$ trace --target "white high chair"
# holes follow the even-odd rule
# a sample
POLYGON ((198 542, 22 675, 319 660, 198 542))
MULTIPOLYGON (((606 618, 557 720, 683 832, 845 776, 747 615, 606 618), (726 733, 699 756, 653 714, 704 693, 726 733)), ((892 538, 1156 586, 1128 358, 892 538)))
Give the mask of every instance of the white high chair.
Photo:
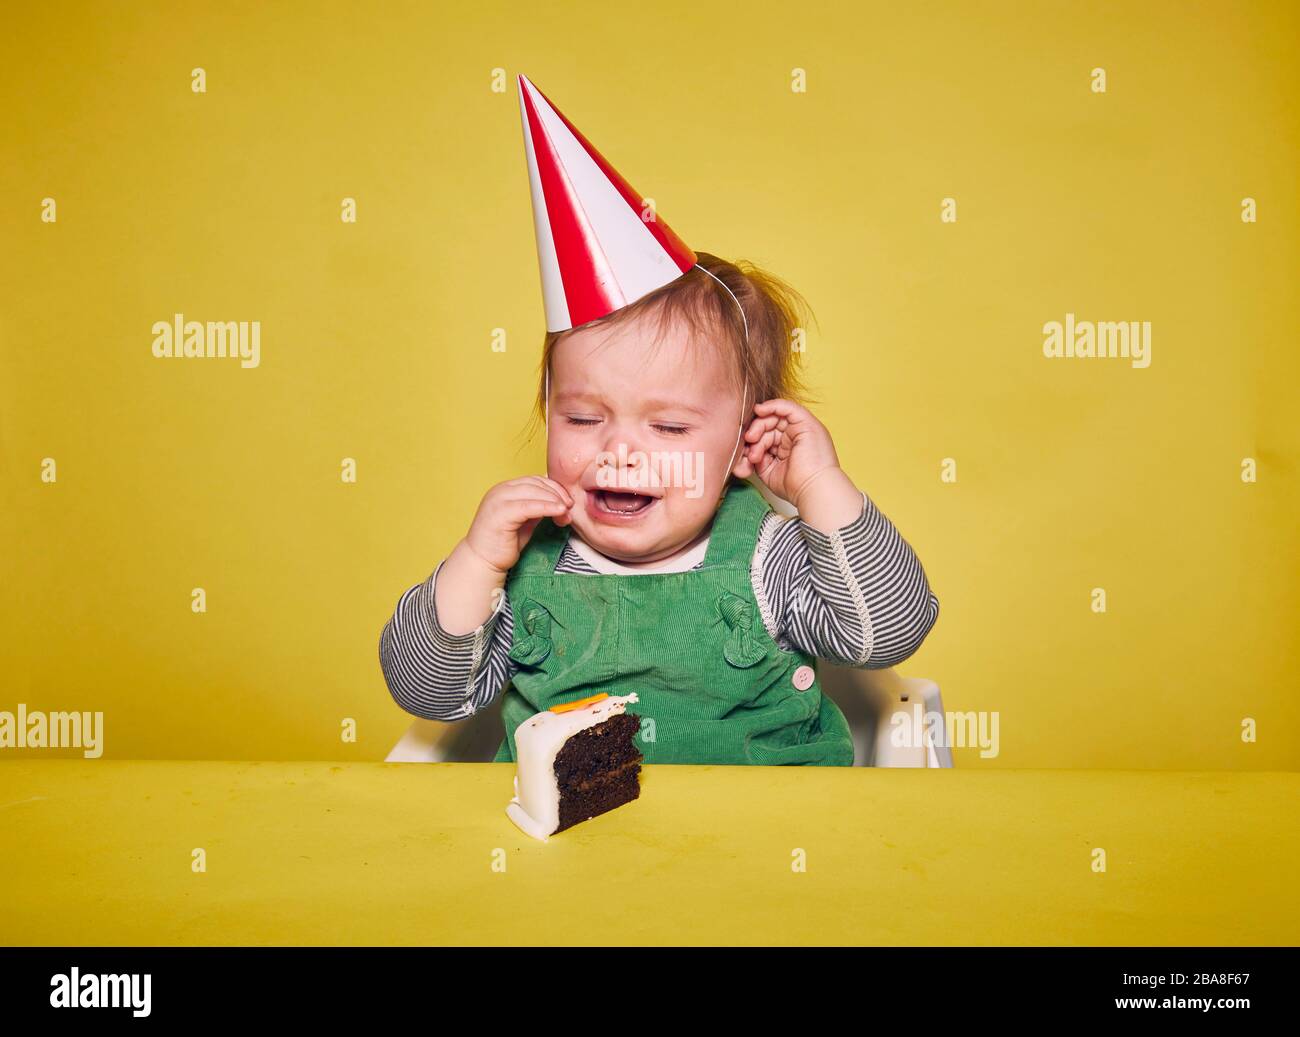
MULTIPOLYGON (((922 725, 920 744, 900 746, 891 738, 892 718, 899 713, 906 714, 909 723, 930 713, 944 714, 939 686, 931 680, 903 677, 891 669, 864 669, 833 665, 823 660, 818 663, 818 673, 823 692, 839 705, 848 720, 855 747, 854 766, 953 768, 951 748, 934 740, 929 725, 922 725)), ((491 762, 505 734, 500 712, 504 689, 488 707, 463 720, 451 722, 416 719, 386 757, 386 762, 491 762)), ((794 517, 798 512, 787 502, 773 495, 759 479, 747 479, 781 514, 794 517)))
MULTIPOLYGON (((892 717, 897 713, 907 714, 909 722, 915 717, 914 708, 919 703, 922 716, 931 712, 943 713, 940 690, 933 681, 899 676, 893 669, 872 670, 835 666, 822 661, 818 668, 823 691, 841 707, 849 723, 855 746, 854 766, 901 767, 953 767, 950 747, 938 744, 926 733, 923 746, 896 746, 890 736, 892 717)), ((461 721, 450 722, 416 719, 386 757, 386 762, 491 762, 505 734, 500 714, 503 691, 488 707, 461 721)))

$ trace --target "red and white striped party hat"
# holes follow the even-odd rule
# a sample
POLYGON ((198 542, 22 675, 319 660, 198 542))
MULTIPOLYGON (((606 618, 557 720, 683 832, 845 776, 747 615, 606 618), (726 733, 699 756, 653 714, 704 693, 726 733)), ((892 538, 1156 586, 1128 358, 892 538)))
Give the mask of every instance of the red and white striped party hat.
POLYGON ((644 204, 644 200, 530 80, 521 73, 518 77, 521 111, 548 332, 564 331, 602 318, 676 279, 697 264, 696 254, 644 204))

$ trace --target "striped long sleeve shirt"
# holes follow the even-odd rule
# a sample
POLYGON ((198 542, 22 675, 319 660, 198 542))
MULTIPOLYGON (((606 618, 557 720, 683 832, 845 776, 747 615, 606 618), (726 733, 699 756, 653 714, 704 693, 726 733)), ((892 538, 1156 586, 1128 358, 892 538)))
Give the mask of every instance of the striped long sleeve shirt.
MULTIPOLYGON (((915 553, 864 492, 862 513, 852 523, 829 533, 773 511, 761 523, 750 577, 766 629, 777 644, 842 665, 864 668, 886 668, 902 662, 916 651, 937 620, 938 604, 915 553)), ((513 677, 515 664, 509 657, 513 630, 512 612, 503 591, 493 612, 476 631, 453 636, 440 626, 435 605, 435 586, 441 563, 428 579, 403 593, 378 642, 380 663, 390 694, 404 711, 428 719, 451 721, 466 718, 491 703, 513 677)), ((598 571, 567 542, 553 571, 580 576, 598 571)))

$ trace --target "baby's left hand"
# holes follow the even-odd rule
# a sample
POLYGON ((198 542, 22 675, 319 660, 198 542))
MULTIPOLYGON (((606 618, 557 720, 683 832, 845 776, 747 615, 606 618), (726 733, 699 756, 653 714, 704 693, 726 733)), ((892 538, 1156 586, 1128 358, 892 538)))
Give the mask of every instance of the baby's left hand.
POLYGON ((829 430, 805 408, 791 401, 779 398, 758 402, 753 409, 756 416, 744 433, 745 445, 733 471, 741 479, 753 473, 778 496, 802 511, 801 499, 805 488, 826 469, 838 469, 839 461, 829 430))

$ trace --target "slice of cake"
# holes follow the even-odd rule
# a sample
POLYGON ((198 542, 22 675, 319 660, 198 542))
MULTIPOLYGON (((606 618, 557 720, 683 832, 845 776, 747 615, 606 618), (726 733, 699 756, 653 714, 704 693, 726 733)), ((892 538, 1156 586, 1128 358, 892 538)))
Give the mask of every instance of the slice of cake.
POLYGON ((633 742, 642 718, 626 711, 626 704, 638 702, 638 695, 614 696, 602 694, 552 707, 522 722, 515 731, 517 770, 514 781, 515 794, 505 810, 512 821, 526 834, 546 842, 549 836, 639 797, 639 774, 643 755, 633 742))

